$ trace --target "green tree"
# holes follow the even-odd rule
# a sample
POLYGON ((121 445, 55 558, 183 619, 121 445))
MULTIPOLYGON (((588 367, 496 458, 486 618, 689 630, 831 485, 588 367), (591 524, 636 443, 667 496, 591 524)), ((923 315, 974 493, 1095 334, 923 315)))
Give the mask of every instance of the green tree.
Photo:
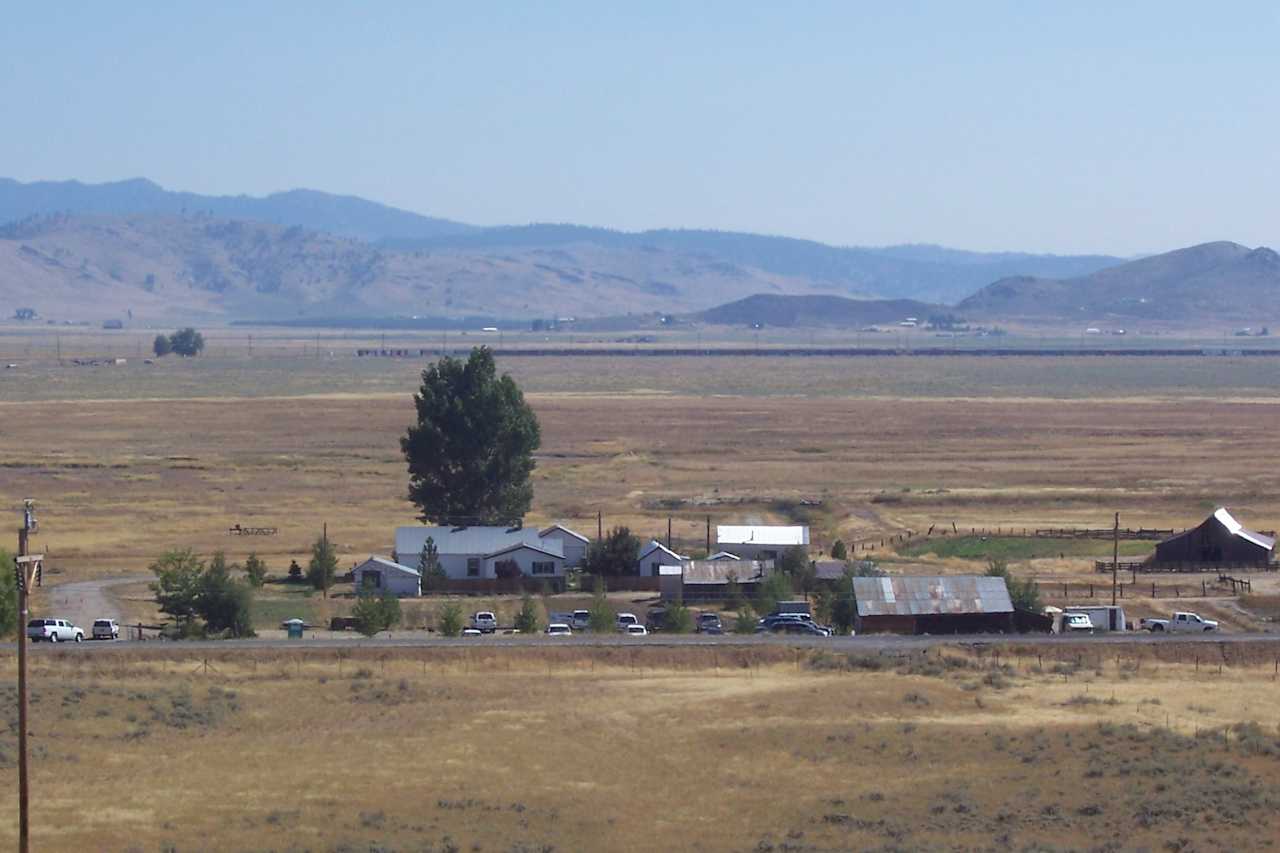
POLYGON ((7 637, 15 632, 17 625, 17 590, 14 557, 7 551, 0 548, 0 637, 7 637))
POLYGON ((313 543, 312 554, 307 573, 307 580, 314 589, 323 591, 326 598, 328 589, 333 585, 337 567, 337 558, 335 546, 326 537, 321 536, 313 543))
POLYGON ((303 580, 303 570, 296 560, 291 560, 288 570, 287 577, 289 583, 301 583, 303 580))
POLYGON ((799 546, 793 546, 784 551, 778 562, 777 569, 790 579, 792 588, 801 592, 807 592, 813 588, 816 577, 816 570, 805 549, 799 546))
POLYGON ((447 356, 423 372, 421 386, 414 398, 417 418, 400 442, 410 476, 408 499, 418 506, 421 520, 448 523, 453 520, 475 523, 519 519, 530 509, 533 493, 530 475, 535 466, 533 453, 540 445, 540 425, 514 380, 507 374, 497 376, 492 352, 486 347, 476 347, 465 363, 447 356))
POLYGON ((155 356, 160 357, 166 356, 172 352, 172 346, 168 337, 162 334, 156 336, 153 342, 153 352, 155 356))
POLYGON ((989 561, 986 575, 990 577, 999 577, 1004 579, 1012 602, 1015 609, 1039 613, 1043 607, 1038 583, 1033 578, 1019 578, 1012 574, 1006 561, 1001 558, 994 558, 989 561))
POLYGON ((767 614, 775 611, 779 601, 789 600, 793 594, 790 578, 784 573, 775 571, 758 584, 757 605, 760 612, 767 614))
POLYGON ((526 634, 537 633, 540 627, 540 621, 535 603, 532 597, 527 593, 522 598, 521 607, 515 618, 514 627, 518 632, 526 634))
POLYGON ((440 563, 437 547, 432 536, 427 536, 419 555, 418 568, 421 574, 423 592, 443 589, 447 584, 447 574, 440 563))
POLYGON ((205 564, 188 548, 167 552, 148 567, 156 576, 156 581, 150 585, 160 610, 171 616, 185 629, 197 617, 205 564))
POLYGON ((693 632, 693 618, 689 609, 681 601, 673 601, 666 605, 663 617, 663 631, 682 634, 693 632))
POLYGON ((205 342, 202 334, 189 326, 179 330, 168 337, 172 352, 187 357, 194 357, 204 350, 205 342))
POLYGON ((379 596, 364 594, 360 595, 353 610, 357 630, 366 637, 371 637, 382 631, 389 629, 400 623, 402 614, 399 599, 389 593, 385 592, 379 596))
POLYGON ((612 529, 604 539, 595 541, 589 545, 585 559, 586 572, 603 577, 608 576, 631 575, 636 573, 641 542, 626 526, 619 526, 612 529))
POLYGON ((842 540, 838 539, 832 544, 830 555, 831 554, 832 559, 839 560, 843 560, 847 559, 847 548, 845 544, 842 540))
POLYGON ((597 576, 594 581, 595 585, 592 602, 589 613, 589 629, 595 633, 606 633, 614 630, 616 623, 616 612, 609 603, 605 591, 605 583, 603 577, 597 576))
POLYGON ((459 636, 463 628, 463 619, 461 607, 455 602, 447 602, 440 611, 439 631, 445 636, 450 637, 459 636))
POLYGON ((201 579, 198 606, 199 615, 204 619, 207 630, 216 633, 226 633, 234 637, 244 637, 253 636, 252 619, 252 593, 249 584, 232 579, 224 564, 216 567, 212 561, 201 579))
MULTIPOLYGON (((830 609, 829 623, 840 633, 846 634, 854 628, 857 616, 856 609, 856 603, 853 592, 853 581, 855 577, 863 576, 855 565, 849 564, 845 569, 833 592, 830 609)), ((864 561, 860 565, 871 562, 864 561)))
POLYGON ((267 563, 256 556, 256 552, 251 552, 244 565, 244 570, 249 584, 255 588, 259 588, 263 586, 268 573, 267 563))
POLYGON ((749 634, 754 633, 758 623, 757 617, 750 605, 745 603, 737 610, 733 626, 733 632, 736 634, 749 634))

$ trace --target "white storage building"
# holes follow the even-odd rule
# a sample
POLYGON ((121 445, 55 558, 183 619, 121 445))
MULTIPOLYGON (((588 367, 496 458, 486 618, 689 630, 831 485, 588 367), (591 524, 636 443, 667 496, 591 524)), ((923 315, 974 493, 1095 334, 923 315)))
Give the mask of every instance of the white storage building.
POLYGON ((365 593, 378 594, 388 593, 400 597, 415 597, 421 595, 421 575, 416 569, 379 556, 370 556, 367 560, 357 566, 353 570, 354 591, 358 594, 365 593))
POLYGON ((784 552, 793 547, 800 547, 807 552, 810 542, 809 526, 801 525, 790 526, 770 525, 718 525, 716 549, 730 552, 743 560, 779 560, 784 552))

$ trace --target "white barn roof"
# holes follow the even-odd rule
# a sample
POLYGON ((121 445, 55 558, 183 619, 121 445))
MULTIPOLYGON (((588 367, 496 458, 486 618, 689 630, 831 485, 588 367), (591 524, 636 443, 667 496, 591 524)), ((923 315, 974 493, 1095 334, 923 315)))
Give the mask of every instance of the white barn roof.
POLYGON ((354 571, 358 571, 368 568, 378 568, 386 570, 399 572, 417 577, 421 575, 418 570, 383 557, 373 555, 362 563, 358 565, 354 571))
POLYGON ((560 523, 555 523, 539 531, 539 536, 544 538, 553 532, 558 530, 575 539, 579 540, 586 545, 590 543, 589 538, 571 529, 560 523))
POLYGON ((808 526, 748 525, 718 525, 717 530, 717 542, 722 545, 745 544, 775 546, 806 546, 810 544, 808 526))
POLYGON ((657 550, 671 558, 673 563, 678 564, 682 562, 686 558, 674 552, 656 540, 651 540, 640 552, 639 559, 642 561, 657 550))
POLYGON ((438 526, 410 526, 397 528, 395 538, 395 550, 398 557, 403 558, 420 553, 427 537, 431 537, 439 555, 487 555, 514 544, 523 543, 549 547, 548 543, 540 538, 538 531, 534 528, 494 526, 456 527, 438 526))
POLYGON ((1255 532, 1245 527, 1233 517, 1226 508, 1218 508, 1214 513, 1214 518, 1227 529, 1230 534, 1241 538, 1267 550, 1274 550, 1275 540, 1270 537, 1255 532))

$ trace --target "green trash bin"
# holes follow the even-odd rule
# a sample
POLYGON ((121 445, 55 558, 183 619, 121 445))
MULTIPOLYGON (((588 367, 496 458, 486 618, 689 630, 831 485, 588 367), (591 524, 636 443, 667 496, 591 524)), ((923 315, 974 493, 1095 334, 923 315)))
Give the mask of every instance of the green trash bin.
POLYGON ((304 621, 297 619, 292 619, 284 622, 287 632, 288 639, 303 639, 304 621))

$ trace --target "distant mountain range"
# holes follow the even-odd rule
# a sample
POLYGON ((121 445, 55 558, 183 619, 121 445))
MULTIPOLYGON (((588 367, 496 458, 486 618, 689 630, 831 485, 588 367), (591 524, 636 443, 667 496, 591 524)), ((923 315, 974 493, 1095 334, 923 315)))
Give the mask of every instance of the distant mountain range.
POLYGON ((657 230, 634 233, 564 224, 481 227, 404 211, 354 197, 298 189, 261 198, 170 192, 143 178, 94 186, 73 181, 28 183, 0 181, 0 253, 0 318, 19 307, 33 307, 46 317, 89 320, 131 316, 154 322, 399 317, 596 318, 659 313, 701 316, 709 322, 749 322, 763 310, 797 325, 819 322, 878 323, 895 319, 878 311, 924 315, 946 304, 973 321, 1008 320, 1075 325, 1128 317, 1175 324, 1276 314, 1276 253, 1222 242, 1129 262, 1113 257, 969 252, 922 244, 874 248, 838 247, 792 238, 700 230, 657 230), (884 301, 851 306, 816 298, 832 296, 884 301))
POLYGON ((1125 263, 1075 278, 1051 279, 1026 276, 1011 277, 994 282, 957 304, 958 313, 1053 322, 1073 318, 1086 324, 1138 320, 1192 324, 1202 320, 1246 323, 1280 318, 1280 255, 1266 247, 1253 249, 1231 242, 1211 242, 1125 263))

